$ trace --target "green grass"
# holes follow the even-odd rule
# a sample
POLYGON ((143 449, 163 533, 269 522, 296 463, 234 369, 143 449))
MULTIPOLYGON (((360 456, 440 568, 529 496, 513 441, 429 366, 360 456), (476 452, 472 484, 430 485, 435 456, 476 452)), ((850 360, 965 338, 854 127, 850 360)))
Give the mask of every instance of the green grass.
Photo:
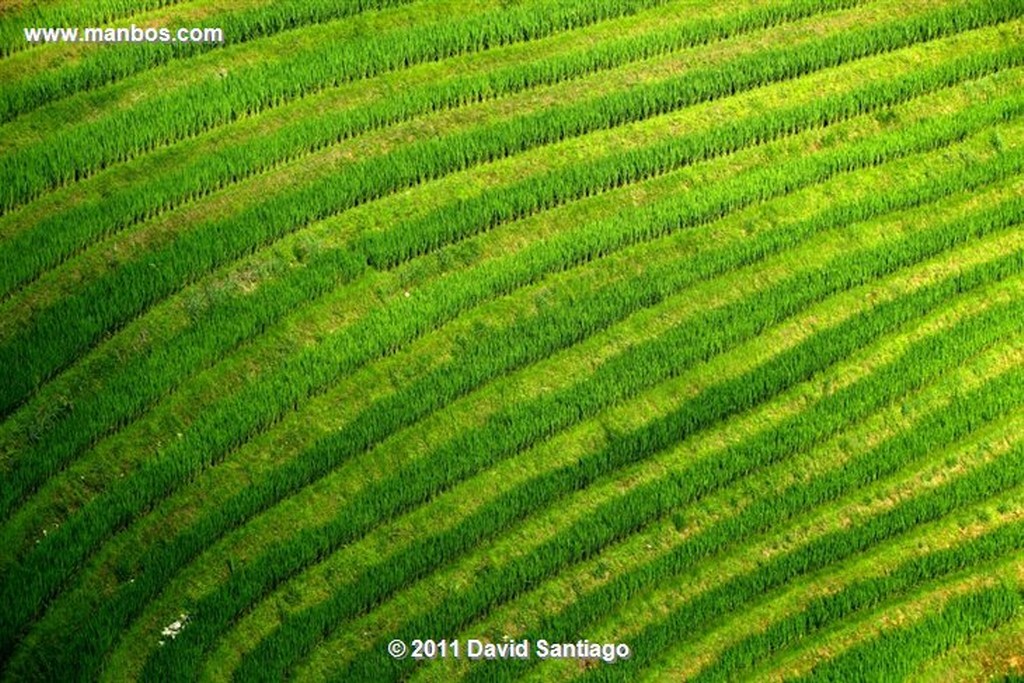
MULTIPOLYGON (((33 231, 17 233, 8 245, 11 253, 31 252, 37 260, 32 272, 18 273, 16 268, 34 265, 28 259, 6 257, 6 285, 0 285, 0 292, 6 293, 38 276, 46 266, 52 267, 93 240, 207 194, 286 161, 373 129, 391 125, 416 116, 575 78, 720 37, 729 37, 820 10, 819 5, 802 2, 776 12, 754 11, 729 20, 690 25, 689 30, 664 32, 627 39, 583 53, 575 51, 560 57, 534 61, 525 65, 417 89, 356 110, 339 112, 334 120, 326 120, 325 113, 319 111, 315 121, 293 117, 286 131, 275 131, 273 144, 264 134, 259 145, 240 146, 236 137, 228 148, 215 157, 187 155, 188 165, 172 178, 160 178, 143 188, 133 181, 130 192, 125 192, 115 200, 109 197, 100 205, 90 204, 33 226, 33 231), (56 226, 71 226, 75 231, 58 230, 56 226)), ((160 176, 166 174, 167 159, 161 159, 158 167, 160 176)))
POLYGON ((1013 673, 1020 630, 1024 286, 1022 105, 1024 8, 1017 0, 796 0, 715 5, 697 0, 488 0, 471 8, 445 0, 269 3, 261 0, 15 2, 0 14, 0 489, 0 680, 576 680, 979 679, 1013 673), (622 640, 635 654, 625 662, 419 662, 387 656, 388 641, 426 637, 622 640), (224 46, 25 46, 22 25, 219 24, 230 34, 224 46), (162 631, 186 613, 180 633, 162 631))
MULTIPOLYGON (((272 315, 274 309, 270 303, 262 304, 250 296, 244 296, 250 293, 248 288, 238 294, 243 295, 235 298, 244 300, 245 305, 255 313, 265 315, 272 315)), ((208 313, 207 319, 211 318, 215 321, 223 319, 223 315, 231 315, 230 311, 224 307, 203 311, 202 308, 210 308, 209 304, 200 301, 200 312, 208 313), (223 314, 218 314, 217 310, 224 310, 223 314)), ((317 266, 317 272, 330 272, 333 261, 332 254, 328 254, 323 258, 318 260, 314 259, 310 265, 317 266)), ((206 296, 213 304, 224 297, 224 287, 218 287, 206 296)), ((315 289, 310 290, 309 285, 303 285, 301 280, 295 284, 299 290, 295 296, 311 296, 315 289)), ((255 276, 264 276, 268 273, 277 278, 273 273, 279 272, 280 267, 271 264, 267 267, 260 264, 259 268, 264 274, 255 276)), ((265 296, 272 302, 280 300, 282 305, 287 305, 287 299, 279 299, 283 295, 279 292, 266 292, 265 296)), ((167 343, 167 347, 180 355, 183 350, 187 350, 188 346, 183 342, 181 343, 167 343)), ((317 281, 314 277, 312 272, 306 282, 321 287, 334 281, 322 280, 317 281)), ((138 353, 137 344, 125 349, 119 356, 117 362, 122 363, 125 357, 124 353, 138 353)), ((139 334, 158 338, 169 336, 167 332, 153 331, 139 334)), ((193 304, 194 298, 187 302, 188 306, 187 312, 189 316, 195 316, 193 304)), ((251 277, 251 271, 257 267, 253 266, 246 272, 242 273, 248 281, 251 277)), ((180 358, 171 364, 177 368, 181 368, 184 362, 180 358)), ((226 286, 231 289, 237 289, 237 285, 229 281, 226 286)), ((203 338, 208 341, 214 341, 213 336, 207 335, 203 338)), ((65 390, 75 392, 75 388, 65 390)), ((226 302, 233 305, 233 301, 226 302)), ((303 265, 301 262, 296 265, 303 265)))
MULTIPOLYGON (((57 533, 48 537, 32 554, 39 558, 36 562, 22 563, 22 569, 41 589, 40 597, 53 590, 58 577, 72 571, 89 547, 107 531, 118 527, 134 514, 194 476, 188 472, 202 469, 212 453, 238 444, 239 430, 271 419, 267 411, 273 404, 267 401, 288 401, 289 385, 295 386, 296 373, 286 367, 279 369, 279 380, 265 383, 262 389, 266 398, 244 397, 232 408, 204 416, 211 429, 207 433, 193 431, 171 447, 178 453, 192 452, 191 465, 179 455, 171 454, 152 462, 118 490, 98 498, 86 506, 92 513, 76 515, 57 533), (74 539, 83 532, 71 545, 59 545, 62 538, 74 539), (82 531, 68 531, 79 524, 82 531)), ((939 126, 925 127, 925 134, 912 138, 902 135, 897 138, 872 141, 858 155, 864 159, 901 153, 908 143, 926 148, 947 136, 960 134, 955 124, 951 131, 943 121, 939 126)), ((801 164, 800 171, 810 180, 859 163, 855 154, 841 154, 801 164)), ((331 350, 322 346, 317 349, 317 355, 332 351, 338 357, 358 357, 367 344, 357 338, 350 343, 349 350, 331 350)), ((781 188, 799 186, 799 175, 784 168, 771 171, 781 188)), ((295 358, 295 363, 307 383, 317 381, 316 369, 306 357, 295 358)), ((543 244, 540 262, 552 258, 546 254, 565 256, 560 244, 554 243, 543 244)), ((388 326, 396 324, 408 328, 417 323, 414 317, 396 321, 388 311, 388 326)), ((716 205, 719 198, 711 197, 711 216, 722 214, 716 205)), ((508 281, 513 270, 498 274, 498 282, 508 281)), ((598 245, 577 244, 576 249, 598 250, 598 245)), ((7 615, 12 625, 20 618, 12 611, 7 615)), ((21 604, 36 605, 39 598, 33 596, 21 604)), ((709 210, 702 207, 695 211, 697 218, 709 210)), ((759 179, 749 185, 761 188, 763 183, 759 179)), ((521 262, 532 265, 529 257, 520 257, 521 262)), ((686 222, 672 215, 672 223, 686 222)), ((606 239, 610 231, 602 230, 600 234, 606 239)), ((300 385, 295 388, 303 392, 309 392, 300 385)))
POLYGON ((848 617, 853 612, 867 609, 886 600, 890 600, 906 591, 955 572, 962 572, 984 562, 1018 550, 1024 540, 1024 526, 1019 522, 1008 524, 965 544, 926 555, 903 564, 885 576, 852 584, 838 593, 820 598, 809 604, 803 612, 784 621, 773 624, 768 631, 734 645, 715 662, 714 668, 705 668, 695 680, 702 681, 725 680, 738 675, 743 669, 761 662, 773 652, 795 641, 848 617))
MULTIPOLYGON (((860 319, 855 318, 832 331, 793 349, 750 373, 709 389, 707 398, 698 397, 675 412, 641 430, 618 438, 593 457, 568 470, 566 476, 570 479, 587 479, 601 473, 602 467, 619 466, 669 443, 670 438, 682 438, 674 432, 679 429, 684 434, 700 428, 705 420, 721 419, 730 413, 725 410, 738 410, 751 402, 764 399, 750 391, 768 392, 773 388, 769 376, 783 382, 788 373, 813 372, 814 363, 828 363, 827 349, 838 340, 853 342, 856 338, 852 333, 857 329, 866 334, 875 329, 877 335, 883 328, 872 328, 870 322, 859 328, 860 319), (733 400, 739 404, 735 409, 730 406, 733 400)), ((454 619, 465 619, 468 609, 479 609, 505 597, 523 582, 562 565, 561 553, 572 555, 585 552, 586 544, 571 538, 555 551, 545 550, 488 577, 474 593, 472 602, 464 595, 433 614, 427 615, 419 622, 405 627, 402 632, 406 633, 454 619)), ((581 538, 596 542, 615 528, 608 525, 609 520, 628 520, 624 512, 638 513, 643 507, 629 506, 620 512, 610 512, 607 518, 596 517, 580 532, 581 538)), ((927 299, 944 289, 940 286, 933 289, 926 289, 907 298, 879 307, 879 315, 887 308, 897 312, 904 306, 912 309, 915 298, 927 299)), ((391 668, 379 658, 379 649, 358 666, 385 671, 391 668)), ((547 632, 555 632, 561 635, 581 626, 574 615, 571 628, 546 623, 547 632)), ((658 496, 637 496, 648 505, 655 505, 662 499, 658 496)), ((681 482, 702 482, 700 476, 687 476, 681 482)), ((645 581, 631 581, 623 585, 643 586, 645 581)), ((605 605, 587 608, 600 612, 605 605)), ((651 576, 657 577, 661 570, 651 570, 651 576)), ((731 534, 722 532, 722 538, 729 538, 731 534)), ((946 287, 959 285, 947 282, 946 287)), ((842 346, 833 346, 837 353, 842 346)))

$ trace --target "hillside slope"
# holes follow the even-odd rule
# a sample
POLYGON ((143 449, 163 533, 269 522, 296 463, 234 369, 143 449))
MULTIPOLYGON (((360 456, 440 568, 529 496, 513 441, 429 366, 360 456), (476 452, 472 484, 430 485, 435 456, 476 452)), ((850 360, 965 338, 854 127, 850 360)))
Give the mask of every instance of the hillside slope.
POLYGON ((298 0, 45 0, 0 8, 0 679, 14 681, 363 680, 1001 680, 1024 671, 1024 0, 298 0), (25 26, 221 27, 223 43, 26 43, 25 26), (470 659, 468 641, 577 643, 627 645, 628 659, 470 659), (420 639, 443 641, 445 650, 417 658, 420 639))

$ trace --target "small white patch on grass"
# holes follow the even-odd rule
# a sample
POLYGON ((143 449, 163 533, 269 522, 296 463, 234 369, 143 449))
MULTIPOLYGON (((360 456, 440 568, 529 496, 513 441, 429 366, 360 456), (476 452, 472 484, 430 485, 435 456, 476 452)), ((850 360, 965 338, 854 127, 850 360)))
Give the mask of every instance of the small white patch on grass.
MULTIPOLYGON (((184 628, 189 618, 187 614, 182 613, 177 620, 172 622, 162 630, 162 635, 169 639, 173 640, 184 628)), ((160 645, 164 645, 166 641, 162 639, 159 642, 160 645)))

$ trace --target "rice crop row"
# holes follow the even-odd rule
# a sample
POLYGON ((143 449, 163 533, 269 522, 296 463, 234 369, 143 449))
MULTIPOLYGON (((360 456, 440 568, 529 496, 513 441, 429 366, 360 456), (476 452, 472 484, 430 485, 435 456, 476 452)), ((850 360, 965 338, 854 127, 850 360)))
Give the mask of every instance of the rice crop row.
POLYGON ((814 681, 845 681, 861 678, 874 677, 891 680, 902 680, 911 676, 916 668, 933 657, 958 645, 969 642, 972 638, 1018 618, 1024 603, 1019 588, 1000 584, 952 598, 946 603, 940 613, 926 616, 910 625, 885 631, 875 639, 857 646, 817 666, 807 675, 797 680, 814 681))
MULTIPOLYGON (((1001 117, 1001 109, 982 106, 969 115, 931 121, 896 135, 887 135, 819 157, 810 157, 765 171, 719 193, 702 194, 695 203, 681 202, 670 211, 653 212, 651 222, 624 221, 606 226, 588 242, 578 241, 578 235, 566 233, 564 240, 551 240, 497 268, 488 276, 467 278, 465 288, 447 289, 448 296, 434 302, 427 298, 408 300, 409 308, 383 308, 376 319, 303 352, 261 381, 245 388, 224 405, 199 417, 195 426, 157 459, 148 461, 136 475, 93 500, 58 531, 44 539, 29 556, 39 558, 42 569, 25 572, 37 589, 16 591, 39 596, 22 604, 37 606, 75 571, 87 552, 109 534, 208 467, 218 463, 226 452, 246 441, 251 434, 272 425, 282 413, 314 393, 330 379, 368 360, 370 356, 393 352, 393 339, 408 338, 435 326, 440 313, 459 309, 462 296, 477 298, 480 291, 496 287, 507 292, 510 285, 530 279, 545 265, 583 263, 615 245, 637 241, 647 230, 666 235, 671 230, 716 218, 741 205, 786 192, 844 171, 963 138, 967 130, 987 116, 1001 117)), ((30 615, 12 609, 5 615, 16 623, 30 615)), ((27 558, 23 568, 36 565, 27 558)))
MULTIPOLYGON (((119 630, 110 623, 115 620, 123 626, 124 619, 144 605, 140 595, 166 584, 170 575, 202 549, 247 518, 328 472, 352 449, 346 437, 353 435, 352 444, 370 444, 381 433, 374 420, 389 424, 396 419, 407 422, 409 417, 393 407, 364 414, 359 423, 370 426, 370 434, 350 428, 302 456, 265 483, 254 483, 245 494, 218 507, 214 515, 204 518, 184 535, 158 553, 146 557, 124 601, 133 607, 126 608, 121 598, 105 602, 100 613, 92 615, 86 641, 99 646, 119 630), (121 616, 106 618, 109 611, 116 611, 121 616)), ((729 249, 717 250, 682 267, 665 266, 645 278, 647 285, 632 284, 631 288, 645 290, 650 303, 680 288, 788 247, 819 231, 876 215, 898 207, 917 205, 929 197, 940 196, 956 188, 975 187, 984 179, 991 181, 993 172, 1002 173, 996 166, 975 167, 964 176, 931 182, 902 193, 878 196, 848 207, 835 207, 812 220, 729 249)), ((662 376, 652 370, 646 378, 632 379, 628 374, 602 375, 595 386, 576 392, 580 396, 600 396, 604 399, 619 399, 662 376), (611 392, 609 379, 627 381, 627 385, 611 392)), ((491 442, 494 457, 506 457, 508 450, 501 425, 511 426, 519 422, 516 417, 531 414, 521 410, 503 417, 482 434, 449 450, 478 452, 483 442, 491 442)), ((561 400, 550 404, 544 402, 539 411, 550 423, 547 432, 553 430, 557 415, 566 412, 552 410, 561 400)), ((572 415, 579 420, 608 402, 598 401, 578 409, 572 415)), ((90 648, 84 645, 75 648, 77 666, 83 666, 83 652, 90 648)), ((528 444, 519 437, 513 448, 523 448, 528 444)), ((446 369, 436 374, 441 379, 450 371, 446 369)), ((593 298, 597 301, 609 294, 602 292, 593 298)), ((536 340, 536 332, 531 332, 525 336, 536 340)), ((616 300, 614 305, 621 306, 625 300, 616 300)), ((507 336, 520 338, 519 332, 507 336)))
MULTIPOLYGON (((845 270, 826 268, 803 277, 795 277, 777 289, 729 307, 728 314, 690 321, 595 373, 594 379, 537 401, 535 405, 496 416, 482 431, 456 441, 437 454, 421 459, 377 485, 370 486, 343 509, 335 525, 296 536, 264 559, 234 574, 224 590, 213 593, 207 610, 197 609, 203 625, 192 628, 187 638, 177 641, 168 656, 181 663, 183 644, 202 639, 235 612, 220 605, 237 603, 242 596, 258 597, 270 586, 332 550, 354 540, 375 525, 433 497, 453 483, 515 453, 523 436, 536 438, 592 414, 596 408, 621 399, 631 383, 644 386, 686 366, 689 353, 710 355, 722 350, 732 326, 749 327, 741 339, 842 286, 870 280, 901 262, 889 257, 900 251, 888 244, 884 248, 847 261, 845 270), (815 282, 822 272, 829 272, 837 283, 815 282), (722 341, 702 331, 711 329, 726 336, 722 341)), ((586 460, 545 476, 508 495, 512 502, 496 504, 482 517, 487 520, 504 519, 506 514, 497 514, 493 508, 518 510, 521 515, 551 502, 551 498, 582 488, 605 473, 608 465, 594 464, 595 472, 588 471, 588 465, 602 460, 586 460)), ((359 431, 353 434, 339 433, 335 442, 323 451, 336 455, 343 446, 363 443, 359 431)), ((283 472, 268 478, 268 488, 280 488, 287 479, 283 472)), ((377 582, 400 565, 396 563, 373 573, 377 582)), ((946 235, 955 239, 962 226, 947 226, 946 235)), ((378 424, 369 414, 368 425, 378 424)), ((458 528, 462 534, 473 525, 458 528)), ((822 354, 820 361, 835 357, 822 354)))
MULTIPOLYGON (((1024 254, 1016 254, 1012 257, 978 267, 961 277, 951 278, 871 310, 814 337, 747 373, 702 392, 699 401, 686 402, 679 410, 638 430, 615 439, 600 451, 585 457, 567 475, 585 485, 600 476, 674 444, 690 434, 755 405, 784 389, 806 379, 872 340, 959 294, 964 283, 980 284, 995 274, 1019 273, 1024 254)), ((402 625, 392 637, 402 638, 416 631, 454 633, 479 616, 567 564, 590 556, 616 528, 587 524, 591 537, 564 536, 545 547, 491 572, 440 605, 402 625)), ((628 594, 653 585, 681 564, 688 567, 700 545, 696 541, 665 557, 655 567, 647 566, 605 585, 593 598, 569 611, 576 633, 583 633, 585 621, 606 614, 628 594)), ((382 643, 377 643, 355 659, 347 673, 359 680, 359 674, 375 670, 378 680, 388 680, 406 671, 409 663, 387 659, 382 643)), ((649 643, 636 636, 633 666, 639 661, 639 649, 649 643)), ((558 634, 564 630, 548 624, 545 633, 558 634)), ((156 662, 170 657, 158 651, 150 660, 156 662)), ((542 482, 554 487, 555 478, 548 475, 542 482)), ((645 650, 652 653, 667 650, 666 643, 659 649, 645 650)), ((616 518, 600 516, 603 522, 610 523, 616 518)), ((737 597, 743 593, 730 591, 728 595, 737 597)))
POLYGON ((1024 545, 1024 345, 1024 0, 746 0, 730 6, 691 0, 295 0, 10 0, 0 20, 0 369, 0 680, 450 680, 640 680, 687 676, 704 682, 788 675, 817 680, 926 678, 1012 671, 1024 593, 1018 557, 1024 545), (388 645, 424 637, 627 642, 632 655, 614 663, 393 658, 388 645), (222 44, 31 45, 23 27, 124 25, 220 27, 222 44))
MULTIPOLYGON (((556 637, 581 631, 608 613, 613 601, 621 601, 693 568, 698 562, 754 534, 764 532, 800 514, 900 471, 919 459, 949 446, 976 430, 1020 408, 1024 373, 1015 369, 926 416, 908 430, 895 435, 840 468, 766 498, 754 500, 737 515, 713 524, 664 556, 617 578, 547 619, 529 636, 556 637)), ((736 453, 742 456, 761 446, 769 449, 764 462, 787 455, 787 450, 804 446, 779 428, 762 433, 706 463, 697 465, 695 475, 706 477, 702 489, 690 486, 677 476, 672 482, 657 482, 633 492, 607 506, 591 520, 578 524, 577 539, 610 535, 619 539, 631 530, 682 508, 734 480, 727 475, 728 457, 736 453), (717 482, 711 482, 715 467, 724 470, 717 482), (611 525, 606 531, 596 523, 600 519, 611 525)), ((831 426, 820 408, 833 406, 850 396, 855 402, 864 400, 858 392, 882 387, 880 374, 856 389, 846 390, 840 401, 823 401, 810 417, 827 431, 831 426)), ((886 375, 899 368, 911 368, 936 341, 928 340, 886 368, 886 375)), ((490 680, 507 679, 525 665, 508 662, 487 673, 490 680)), ((957 331, 984 332, 984 320, 967 320, 957 331)), ((950 339, 938 338, 940 350, 948 353, 950 339)), ((802 439, 814 428, 800 430, 802 439)), ((788 420, 785 426, 792 427, 800 421, 788 420)))
MULTIPOLYGON (((820 126, 825 127, 841 121, 892 106, 979 75, 991 68, 989 57, 975 58, 941 67, 932 72, 867 85, 847 93, 820 99, 813 103, 775 111, 718 127, 706 133, 685 135, 649 147, 613 155, 578 166, 547 173, 467 199, 386 231, 373 232, 356 241, 354 248, 365 253, 370 264, 378 268, 388 268, 499 225, 579 199, 665 174, 683 167, 820 126)), ((1011 65, 1004 62, 1001 69, 1011 65)))
MULTIPOLYGON (((163 395, 169 383, 180 381, 183 370, 194 367, 223 344, 214 335, 223 336, 232 343, 263 331, 270 320, 338 283, 334 273, 347 270, 338 262, 346 255, 341 250, 332 250, 315 255, 294 278, 289 273, 272 281, 267 288, 247 297, 244 309, 239 301, 230 300, 209 314, 182 335, 168 340, 166 344, 129 364, 119 360, 116 377, 97 400, 76 401, 76 409, 31 438, 20 458, 14 462, 7 486, 0 495, 0 516, 6 516, 21 499, 67 463, 71 457, 107 430, 121 426, 149 402, 145 397, 163 395), (219 324, 211 331, 209 324, 214 320, 230 320, 230 325, 219 324)), ((802 225, 784 241, 773 235, 774 245, 767 248, 767 240, 758 240, 720 260, 716 272, 745 263, 792 244, 796 239, 839 222, 845 224, 875 215, 881 211, 917 205, 955 192, 978 188, 1021 171, 1022 153, 1010 152, 989 163, 971 169, 950 179, 925 183, 897 196, 873 197, 856 206, 841 206, 810 226, 802 225)))
POLYGON ((785 5, 764 8, 721 19, 693 23, 648 36, 600 44, 589 49, 505 67, 477 76, 463 76, 402 92, 381 102, 355 108, 323 111, 315 119, 297 118, 260 140, 260 145, 235 145, 215 155, 198 155, 172 173, 166 172, 106 196, 102 203, 82 203, 43 219, 0 243, 0 297, 4 297, 98 240, 286 162, 370 130, 386 127, 422 115, 578 78, 657 55, 726 38, 854 4, 854 0, 829 0, 823 3, 810 0, 795 0, 785 5))
MULTIPOLYGON (((523 492, 485 507, 454 530, 425 538, 360 575, 357 580, 339 587, 329 600, 301 613, 292 615, 279 628, 244 659, 236 677, 242 680, 268 678, 286 674, 287 666, 309 651, 326 635, 346 621, 378 604, 398 590, 440 566, 527 515, 536 514, 537 507, 579 489, 567 485, 560 490, 551 488, 547 497, 534 498, 523 492)), ((934 362, 936 351, 948 360, 963 360, 1006 330, 990 318, 982 322, 973 320, 936 339, 930 339, 912 348, 897 361, 839 396, 829 398, 807 413, 807 425, 783 445, 778 442, 785 426, 744 443, 747 450, 771 444, 775 452, 785 448, 786 455, 811 447, 839 429, 859 419, 883 403, 913 389, 949 366, 934 362), (973 334, 958 345, 958 333, 973 334)), ((705 477, 702 495, 685 491, 688 470, 666 481, 642 488, 603 508, 535 552, 538 558, 552 552, 558 545, 584 547, 589 539, 623 538, 625 528, 633 531, 665 515, 666 511, 697 499, 714 488, 725 486, 731 479, 721 475, 713 485, 705 477)), ((289 553, 283 548, 267 557, 276 561, 289 553)), ((563 470, 550 476, 570 480, 563 470)), ((727 463, 731 451, 714 460, 727 463)), ((486 674, 493 679, 499 672, 489 669, 486 674)))
MULTIPOLYGON (((944 491, 951 499, 948 503, 976 502, 1020 481, 1024 471, 1002 476, 1000 469, 1019 467, 1023 453, 1018 446, 1015 451, 990 463, 958 480, 923 494, 920 500, 915 498, 874 520, 854 527, 854 545, 847 545, 843 532, 830 534, 795 553, 795 558, 782 558, 751 574, 739 577, 701 598, 699 607, 687 605, 674 612, 662 623, 652 625, 634 639, 639 647, 668 639, 677 642, 692 624, 691 619, 706 619, 725 614, 723 607, 730 602, 732 610, 742 604, 739 600, 761 595, 789 578, 825 565, 859 550, 856 542, 872 538, 876 528, 906 530, 916 525, 908 520, 921 511, 944 514, 951 509, 927 502, 944 491), (844 539, 844 543, 833 543, 834 535, 844 539), (909 508, 910 514, 900 508, 909 508)), ((840 496, 895 471, 911 458, 932 454, 946 442, 942 437, 967 434, 993 418, 1019 408, 1024 374, 1017 370, 992 382, 1000 390, 993 392, 987 387, 971 393, 980 400, 979 405, 966 405, 961 401, 953 402, 953 413, 935 416, 928 422, 935 430, 931 435, 917 430, 900 435, 872 453, 876 458, 862 456, 843 468, 812 482, 811 486, 797 485, 784 492, 774 501, 764 501, 743 515, 748 519, 756 519, 756 514, 774 510, 790 515, 824 498, 840 496)), ((636 666, 646 665, 644 661, 658 656, 654 650, 648 650, 648 654, 638 658, 636 666)), ((925 516, 917 524, 934 519, 925 516)))
MULTIPOLYGON (((542 144, 545 138, 563 138, 565 126, 580 113, 553 111, 521 119, 518 124, 497 124, 501 130, 487 128, 452 139, 409 146, 383 158, 356 164, 351 173, 329 177, 219 221, 209 221, 166 246, 127 263, 35 315, 31 325, 14 334, 0 348, 0 363, 17 370, 0 390, 0 414, 6 414, 40 384, 105 333, 144 308, 232 257, 237 257, 302 226, 409 184, 449 172, 468 163, 511 153, 509 146, 542 144), (538 117, 551 119, 547 125, 527 126, 526 122, 538 117), (448 159, 444 161, 435 158, 432 149, 448 159), (431 158, 436 168, 428 171, 431 158)), ((894 85, 879 84, 874 92, 861 92, 854 111, 846 101, 830 99, 818 115, 838 119, 871 108, 870 101, 880 105, 927 92, 1019 61, 1024 55, 1024 49, 1014 49, 993 55, 982 55, 918 74, 908 82, 894 85)), ((615 116, 604 121, 609 125, 616 122, 615 116)), ((638 92, 634 92, 621 96, 627 100, 638 92)))
POLYGON ((886 574, 875 578, 855 581, 837 593, 815 598, 798 612, 774 623, 764 630, 738 641, 720 654, 712 664, 704 668, 692 679, 696 682, 723 681, 733 680, 787 647, 854 615, 879 606, 920 588, 924 584, 979 568, 983 564, 1024 551, 1024 522, 1010 522, 969 541, 906 561, 886 574))
MULTIPOLYGON (((434 61, 511 42, 533 40, 665 1, 661 0, 534 0, 436 26, 417 26, 386 36, 372 35, 360 40, 321 44, 289 61, 266 63, 188 85, 92 123, 55 133, 42 144, 4 156, 0 163, 0 211, 9 211, 48 190, 83 178, 103 168, 159 146, 167 144, 333 86, 428 61, 434 61)), ((0 123, 9 119, 33 101, 32 96, 13 89, 0 95, 0 123)), ((24 87, 43 87, 35 79, 24 87)))

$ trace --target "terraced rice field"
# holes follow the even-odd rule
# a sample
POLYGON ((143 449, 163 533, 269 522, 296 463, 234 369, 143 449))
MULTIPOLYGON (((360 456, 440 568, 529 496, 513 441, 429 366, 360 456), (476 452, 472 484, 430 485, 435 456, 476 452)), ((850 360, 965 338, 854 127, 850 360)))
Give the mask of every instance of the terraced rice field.
POLYGON ((0 4, 0 667, 4 681, 272 681, 999 680, 1024 674, 1024 0, 115 0, 47 0, 0 4), (221 26, 223 44, 28 44, 25 26, 221 26), (536 644, 582 641, 627 645, 628 659, 537 657, 536 644), (469 641, 531 643, 530 658, 471 659, 469 641), (421 638, 460 644, 459 656, 392 656, 421 638))

